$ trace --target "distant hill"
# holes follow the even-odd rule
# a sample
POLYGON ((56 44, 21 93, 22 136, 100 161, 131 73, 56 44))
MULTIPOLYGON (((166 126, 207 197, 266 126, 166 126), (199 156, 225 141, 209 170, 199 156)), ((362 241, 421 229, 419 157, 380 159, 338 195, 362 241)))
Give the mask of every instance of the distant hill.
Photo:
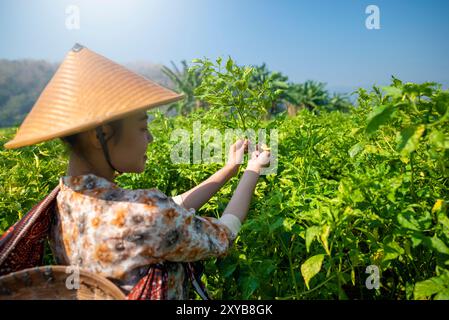
MULTIPOLYGON (((16 126, 20 124, 31 109, 40 94, 56 70, 59 64, 55 63, 50 63, 44 60, 33 60, 29 59, 19 60, 12 60, 0 59, 0 127, 5 127, 16 126)), ((146 77, 151 79, 164 86, 172 88, 172 84, 169 78, 161 71, 162 65, 145 62, 132 62, 124 65, 129 69, 146 77)))
POLYGON ((57 65, 41 60, 8 60, 0 59, 0 127, 11 126, 20 123, 31 108, 38 96, 57 68, 57 65))

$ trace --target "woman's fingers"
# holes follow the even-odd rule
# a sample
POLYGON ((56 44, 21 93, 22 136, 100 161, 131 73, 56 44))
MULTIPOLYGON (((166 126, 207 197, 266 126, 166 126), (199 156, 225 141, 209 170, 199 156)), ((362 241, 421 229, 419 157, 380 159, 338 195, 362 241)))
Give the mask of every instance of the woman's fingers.
POLYGON ((232 145, 231 146, 229 152, 229 156, 230 162, 234 165, 242 164, 243 163, 244 153, 246 152, 248 144, 248 140, 246 139, 239 139, 232 145))
POLYGON ((257 150, 252 153, 252 157, 251 158, 252 160, 256 160, 259 164, 264 165, 268 164, 270 161, 271 153, 268 151, 261 151, 257 150))
POLYGON ((254 151, 253 151, 251 155, 251 159, 253 160, 257 159, 260 154, 261 153, 257 150, 256 150, 254 151))
MULTIPOLYGON (((231 157, 234 163, 242 164, 243 160, 243 156, 245 152, 248 152, 248 150, 252 150, 253 146, 253 142, 247 139, 238 139, 230 148, 231 157)), ((270 149, 265 144, 259 145, 261 144, 254 144, 255 150, 251 152, 250 160, 256 160, 262 167, 270 162, 270 149)))
POLYGON ((239 139, 235 144, 237 149, 241 149, 239 148, 245 147, 245 149, 248 145, 248 140, 246 139, 239 139))
POLYGON ((235 151, 240 149, 242 147, 243 143, 242 139, 240 139, 236 141, 235 140, 234 144, 231 145, 231 151, 235 151))
POLYGON ((269 164, 271 159, 271 153, 268 151, 263 151, 258 157, 258 159, 261 165, 265 166, 269 164))

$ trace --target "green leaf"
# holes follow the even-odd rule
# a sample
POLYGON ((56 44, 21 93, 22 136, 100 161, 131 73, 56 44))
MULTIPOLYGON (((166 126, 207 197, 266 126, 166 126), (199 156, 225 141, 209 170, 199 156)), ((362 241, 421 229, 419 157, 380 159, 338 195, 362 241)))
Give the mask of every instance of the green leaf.
POLYGON ((408 219, 401 213, 399 215, 398 213, 397 219, 400 225, 405 228, 417 231, 421 231, 420 230, 419 226, 408 219))
POLYGON ((221 274, 226 278, 230 277, 233 273, 235 270, 237 266, 237 263, 233 262, 229 262, 231 263, 228 263, 220 265, 221 274))
POLYGON ((301 266, 301 273, 304 279, 306 285, 309 290, 310 290, 309 283, 312 278, 317 274, 320 272, 323 260, 325 255, 323 254, 318 254, 306 260, 301 266))
POLYGON ((384 246, 384 256, 382 260, 383 262, 396 259, 397 258, 401 255, 404 254, 404 249, 399 246, 399 244, 393 241, 390 242, 384 246))
POLYGON ((445 291, 437 293, 437 294, 434 299, 437 300, 449 300, 449 290, 445 290, 445 291))
POLYGON ((248 299, 259 286, 259 280, 251 276, 246 276, 248 277, 244 277, 241 282, 241 287, 243 299, 248 299))
POLYGON ((444 116, 448 111, 449 101, 449 92, 439 92, 434 98, 436 109, 440 116, 444 116))
POLYGON ((429 136, 429 140, 431 144, 432 144, 437 148, 445 149, 449 149, 449 136, 445 135, 443 132, 437 131, 433 131, 429 136))
POLYGON ((235 86, 241 91, 247 90, 246 89, 248 85, 248 83, 246 81, 242 80, 238 80, 235 82, 235 86))
POLYGON ((269 229, 270 233, 271 233, 283 225, 284 218, 278 218, 275 222, 269 225, 269 229))
MULTIPOLYGON (((412 242, 419 241, 418 244, 422 242, 424 245, 440 253, 444 254, 449 255, 449 249, 445 243, 435 235, 431 238, 423 235, 419 233, 415 232, 412 236, 412 242)), ((415 243, 412 244, 415 246, 415 243)))
POLYGON ((392 85, 396 87, 401 87, 403 83, 402 82, 402 81, 397 78, 396 77, 392 75, 391 78, 392 76, 392 85))
POLYGON ((355 280, 355 272, 353 268, 351 270, 351 282, 354 287, 356 283, 355 280))
POLYGON ((437 216, 438 221, 445 229, 449 231, 449 219, 443 212, 439 212, 437 216))
POLYGON ((253 68, 251 67, 245 67, 244 69, 243 78, 246 79, 249 77, 253 70, 253 68))
POLYGON ((387 95, 392 97, 394 98, 398 98, 402 96, 402 89, 400 88, 395 87, 391 86, 384 86, 386 87, 382 87, 382 90, 386 92, 387 95))
POLYGON ((378 129, 380 125, 384 124, 385 123, 390 119, 393 114, 395 110, 394 106, 390 105, 383 105, 381 106, 380 106, 375 110, 368 116, 368 124, 366 130, 368 133, 372 133, 378 129))
POLYGON ((358 154, 364 149, 364 143, 360 142, 352 146, 348 152, 349 156, 352 158, 353 158, 358 154))
POLYGON ((282 89, 288 89, 289 87, 290 86, 286 83, 282 81, 274 81, 273 84, 275 87, 282 89))
POLYGON ((230 58, 232 57, 228 57, 228 59, 226 63, 226 69, 228 72, 232 72, 232 70, 234 63, 232 59, 230 58))
POLYGON ((285 91, 282 89, 278 89, 276 90, 275 90, 274 94, 277 96, 283 93, 285 91))
POLYGON ((326 252, 330 257, 330 252, 328 244, 328 239, 330 232, 330 226, 326 225, 324 227, 323 225, 322 231, 320 237, 321 241, 326 252))
POLYGON ((276 271, 276 267, 273 261, 269 259, 264 259, 266 260, 261 261, 256 270, 258 277, 258 278, 262 280, 263 279, 269 280, 270 279, 270 275, 275 269, 276 271))
POLYGON ((449 255, 449 249, 444 242, 435 235, 434 237, 430 238, 430 243, 432 248, 440 253, 449 255))
POLYGON ((306 249, 308 253, 310 250, 310 246, 314 239, 320 235, 321 229, 319 226, 311 226, 313 227, 309 227, 306 231, 305 239, 306 241, 306 249))
POLYGON ((423 240, 422 236, 417 233, 415 233, 411 235, 412 245, 414 248, 420 245, 423 241, 423 240))
POLYGON ((408 127, 402 130, 400 136, 400 141, 398 145, 398 151, 402 153, 403 154, 408 154, 412 152, 417 148, 419 141, 420 138, 424 132, 425 128, 425 125, 420 124, 422 125, 408 127))
POLYGON ((414 299, 423 299, 430 298, 436 294, 435 299, 444 299, 449 296, 449 274, 447 271, 440 276, 431 278, 427 280, 422 281, 415 284, 414 293, 414 299))
POLYGON ((285 230, 290 231, 292 230, 292 226, 296 223, 296 220, 295 219, 289 218, 288 217, 283 220, 283 225, 285 230))
POLYGON ((420 299, 429 297, 435 294, 439 291, 441 290, 441 288, 440 284, 431 279, 428 280, 422 281, 415 284, 414 293, 414 298, 416 299, 420 299))

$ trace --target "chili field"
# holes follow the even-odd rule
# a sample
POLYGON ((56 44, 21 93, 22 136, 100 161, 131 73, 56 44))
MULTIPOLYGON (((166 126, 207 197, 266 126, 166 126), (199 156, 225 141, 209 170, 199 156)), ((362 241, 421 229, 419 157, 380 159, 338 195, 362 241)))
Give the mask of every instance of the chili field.
MULTIPOLYGON (((147 167, 142 174, 123 174, 116 179, 123 188, 157 188, 169 195, 175 195, 194 187, 221 167, 220 163, 178 164, 171 162, 170 152, 175 142, 171 138, 171 133, 178 128, 191 129, 195 121, 201 120, 202 129, 251 128, 278 129, 277 172, 261 177, 255 191, 248 216, 232 248, 226 256, 205 261, 205 274, 203 278, 213 298, 218 299, 449 299, 449 92, 434 83, 406 83, 393 78, 390 86, 359 89, 356 93, 357 101, 345 112, 337 111, 300 109, 294 117, 282 112, 268 118, 264 110, 284 91, 265 82, 252 88, 248 81, 253 69, 234 66, 232 61, 213 63, 197 59, 197 65, 190 72, 201 70, 203 81, 195 90, 195 97, 208 104, 209 108, 200 108, 188 114, 169 117, 158 111, 149 111, 154 119, 148 124, 155 140, 149 147, 147 167)), ((58 184, 58 177, 66 173, 67 154, 60 140, 14 150, 6 150, 2 145, 13 137, 16 127, 0 130, 0 235, 58 184)), ((224 210, 238 182, 241 173, 232 179, 196 214, 219 217, 224 210)), ((45 263, 52 263, 52 255, 48 252, 45 263)))

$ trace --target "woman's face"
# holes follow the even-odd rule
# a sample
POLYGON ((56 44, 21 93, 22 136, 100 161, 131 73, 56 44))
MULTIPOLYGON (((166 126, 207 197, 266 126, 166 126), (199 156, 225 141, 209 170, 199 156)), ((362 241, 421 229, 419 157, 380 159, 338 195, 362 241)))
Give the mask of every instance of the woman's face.
POLYGON ((108 146, 112 163, 117 169, 123 172, 127 172, 140 173, 144 171, 146 162, 146 152, 149 143, 153 141, 153 137, 148 130, 148 117, 146 111, 142 111, 126 118, 124 118, 122 132, 119 140, 115 146, 112 138, 108 142, 108 146))

